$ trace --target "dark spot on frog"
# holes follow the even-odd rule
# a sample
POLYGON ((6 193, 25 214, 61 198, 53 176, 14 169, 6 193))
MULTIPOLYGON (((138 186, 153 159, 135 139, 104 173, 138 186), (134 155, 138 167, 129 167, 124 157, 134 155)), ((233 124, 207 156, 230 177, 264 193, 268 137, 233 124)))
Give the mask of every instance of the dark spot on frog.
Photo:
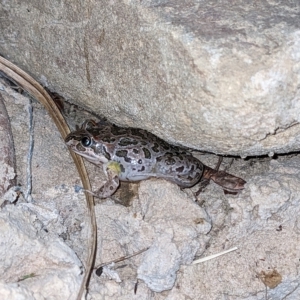
MULTIPOLYGON (((166 152, 165 155, 165 156, 169 156, 170 157, 175 156, 174 153, 170 152, 166 152)), ((177 153, 176 154, 177 156, 177 153)))
POLYGON ((133 145, 137 145, 138 143, 138 141, 134 139, 128 138, 127 137, 125 138, 120 139, 120 140, 118 144, 118 145, 123 146, 133 145))
POLYGON ((117 151, 116 152, 116 156, 121 157, 123 157, 125 161, 130 163, 131 162, 131 158, 130 158, 127 156, 128 152, 127 150, 119 150, 117 151))
POLYGON ((138 137, 144 138, 148 137, 147 136, 146 132, 140 129, 131 128, 131 134, 138 137))
POLYGON ((150 151, 146 148, 142 148, 142 149, 144 153, 145 158, 150 159, 151 159, 151 155, 150 151))
POLYGON ((100 134, 98 133, 100 133, 98 128, 94 128, 96 129, 87 129, 87 130, 92 136, 96 136, 100 134))
POLYGON ((106 151, 105 147, 103 147, 103 150, 105 158, 108 158, 106 159, 111 160, 111 158, 110 154, 106 151))
POLYGON ((102 141, 107 143, 111 143, 115 142, 116 139, 112 137, 104 137, 103 136, 102 141))
POLYGON ((115 188, 112 186, 110 186, 110 190, 113 190, 115 188))
POLYGON ((140 158, 138 161, 139 164, 142 164, 142 160, 140 158))
POLYGON ((120 150, 116 151, 116 156, 121 157, 126 157, 128 153, 128 151, 126 150, 120 150))
POLYGON ((123 165, 121 164, 120 163, 120 168, 122 173, 126 172, 125 171, 125 169, 123 165))
POLYGON ((176 153, 176 154, 179 158, 180 160, 184 160, 184 159, 181 153, 177 152, 176 153))
POLYGON ((139 172, 143 172, 145 170, 145 166, 141 166, 143 167, 139 170, 137 171, 139 172))
POLYGON ((114 135, 122 135, 127 133, 127 129, 125 128, 121 128, 116 126, 112 126, 111 129, 111 133, 114 135))
POLYGON ((170 148, 170 147, 165 141, 161 140, 160 139, 160 143, 162 147, 166 150, 169 150, 170 148))
POLYGON ((159 144, 158 143, 154 143, 154 145, 151 149, 155 152, 159 152, 159 144))
POLYGON ((168 157, 165 162, 166 162, 167 165, 174 165, 175 164, 175 160, 173 158, 169 157, 168 157))
POLYGON ((175 169, 177 170, 175 171, 179 172, 183 172, 184 168, 184 166, 182 166, 175 169))
POLYGON ((139 152, 139 150, 135 149, 133 149, 133 153, 138 154, 139 152))

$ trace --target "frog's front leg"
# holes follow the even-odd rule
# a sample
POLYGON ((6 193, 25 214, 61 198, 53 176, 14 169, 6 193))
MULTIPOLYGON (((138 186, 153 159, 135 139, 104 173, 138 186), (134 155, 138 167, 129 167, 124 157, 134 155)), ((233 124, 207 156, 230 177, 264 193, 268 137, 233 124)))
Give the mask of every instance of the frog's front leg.
POLYGON ((107 177, 107 181, 105 183, 101 188, 94 192, 86 190, 86 191, 90 193, 94 196, 100 198, 106 198, 114 194, 115 192, 119 186, 119 176, 121 172, 120 164, 117 162, 111 161, 103 165, 103 168, 105 173, 107 177))

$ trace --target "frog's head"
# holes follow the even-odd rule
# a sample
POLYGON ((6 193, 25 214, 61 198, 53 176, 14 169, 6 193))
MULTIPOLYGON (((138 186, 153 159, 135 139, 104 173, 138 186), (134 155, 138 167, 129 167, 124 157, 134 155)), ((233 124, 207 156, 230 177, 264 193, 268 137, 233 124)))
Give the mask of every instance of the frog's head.
POLYGON ((66 145, 73 151, 81 156, 85 158, 92 163, 98 165, 100 165, 107 162, 108 160, 102 153, 102 145, 96 142, 92 134, 90 133, 85 129, 79 129, 75 131, 68 134, 65 140, 66 145))

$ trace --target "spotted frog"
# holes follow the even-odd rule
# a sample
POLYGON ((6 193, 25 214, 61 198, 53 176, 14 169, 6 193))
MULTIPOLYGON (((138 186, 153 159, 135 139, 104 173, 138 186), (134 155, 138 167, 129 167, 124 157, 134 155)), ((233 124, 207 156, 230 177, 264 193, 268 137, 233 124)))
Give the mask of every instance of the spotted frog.
POLYGON ((71 150, 85 158, 90 162, 100 167, 103 167, 107 177, 106 183, 96 192, 91 192, 95 197, 104 198, 111 196, 117 190, 120 181, 138 181, 154 177, 157 178, 162 178, 175 183, 183 188, 188 188, 193 186, 202 181, 208 181, 211 179, 226 191, 235 192, 242 190, 246 182, 242 179, 222 171, 210 168, 204 164, 187 151, 174 145, 171 145, 154 135, 142 129, 128 128, 121 128, 105 121, 97 123, 92 120, 88 120, 83 123, 81 128, 71 133, 66 137, 65 141, 67 145, 71 150))

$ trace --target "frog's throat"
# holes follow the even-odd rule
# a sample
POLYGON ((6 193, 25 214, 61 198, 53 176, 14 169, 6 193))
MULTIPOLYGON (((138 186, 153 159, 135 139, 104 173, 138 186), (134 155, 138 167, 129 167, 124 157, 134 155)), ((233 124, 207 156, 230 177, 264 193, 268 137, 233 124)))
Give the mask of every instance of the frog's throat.
POLYGON ((114 161, 110 161, 112 162, 107 163, 107 168, 112 171, 116 174, 119 175, 121 172, 121 167, 119 163, 114 161))

